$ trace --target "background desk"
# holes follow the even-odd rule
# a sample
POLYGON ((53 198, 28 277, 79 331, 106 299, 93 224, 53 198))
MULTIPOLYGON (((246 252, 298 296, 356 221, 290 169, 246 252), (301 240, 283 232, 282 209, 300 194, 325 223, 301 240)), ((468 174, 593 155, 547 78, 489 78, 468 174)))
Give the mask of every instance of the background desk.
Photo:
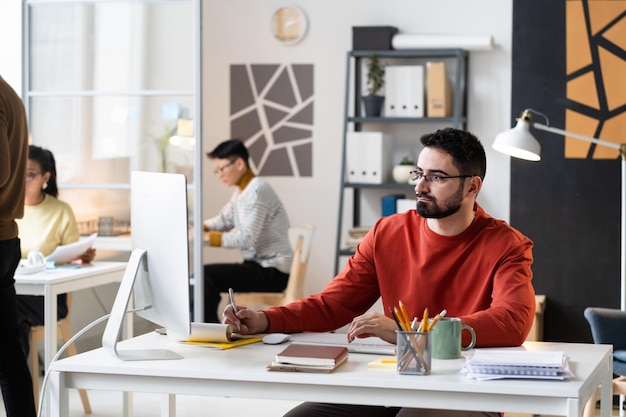
MULTIPOLYGON (((189 347, 170 342, 166 337, 151 333, 120 343, 123 348, 169 348, 185 356, 183 360, 122 362, 100 348, 53 363, 50 368, 50 384, 51 416, 68 416, 68 388, 74 388, 248 398, 327 402, 469 410, 502 411, 536 414, 564 415, 570 417, 579 417, 588 398, 601 385, 602 417, 611 417, 612 348, 607 345, 528 342, 524 345, 530 350, 561 350, 570 356, 572 369, 577 377, 565 381, 513 380, 474 381, 456 371, 438 372, 435 368, 430 376, 398 375, 394 370, 370 369, 367 365, 376 355, 350 354, 349 361, 332 374, 269 372, 264 368, 285 345, 274 346, 257 344, 222 351, 196 347, 189 347)), ((163 411, 173 414, 173 401, 163 411)))
MULTIPOLYGON (((44 305, 45 317, 44 321, 45 331, 45 347, 44 351, 45 369, 48 369, 52 359, 57 351, 57 295, 69 292, 121 281, 126 267, 126 262, 93 262, 92 264, 82 265, 78 268, 67 268, 61 267, 30 275, 15 275, 15 288, 18 295, 37 295, 44 296, 44 305)), ((128 326, 126 330, 126 335, 132 335, 132 320, 127 320, 128 326)))

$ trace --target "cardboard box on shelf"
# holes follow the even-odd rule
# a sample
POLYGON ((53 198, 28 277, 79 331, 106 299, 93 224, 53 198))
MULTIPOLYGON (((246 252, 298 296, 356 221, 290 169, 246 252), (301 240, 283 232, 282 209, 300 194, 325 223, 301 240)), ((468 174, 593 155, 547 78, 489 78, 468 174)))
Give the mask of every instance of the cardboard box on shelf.
POLYGON ((427 104, 427 117, 448 117, 452 115, 452 109, 453 97, 450 83, 446 75, 445 62, 429 62, 426 64, 427 70, 427 86, 426 90, 427 104))

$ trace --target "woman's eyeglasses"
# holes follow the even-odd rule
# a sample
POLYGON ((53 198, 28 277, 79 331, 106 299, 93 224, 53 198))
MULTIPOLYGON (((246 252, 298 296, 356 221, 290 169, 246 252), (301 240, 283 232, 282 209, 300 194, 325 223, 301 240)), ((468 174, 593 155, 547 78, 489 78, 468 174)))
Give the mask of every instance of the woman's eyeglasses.
POLYGON ((42 172, 28 171, 27 170, 26 177, 26 181, 31 181, 37 176, 41 174, 42 174, 42 172))

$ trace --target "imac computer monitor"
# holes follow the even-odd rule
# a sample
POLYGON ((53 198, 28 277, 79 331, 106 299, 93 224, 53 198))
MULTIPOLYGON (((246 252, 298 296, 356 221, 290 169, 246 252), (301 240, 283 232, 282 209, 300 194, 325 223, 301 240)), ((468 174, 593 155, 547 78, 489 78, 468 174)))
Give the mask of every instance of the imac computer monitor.
POLYGON ((120 349, 117 344, 121 335, 123 321, 128 311, 130 298, 132 293, 136 314, 175 333, 188 336, 190 332, 189 283, 189 250, 186 182, 185 176, 180 174, 141 172, 133 171, 131 175, 131 228, 132 252, 102 338, 103 347, 122 360, 178 359, 182 357, 174 352, 162 349, 144 350, 120 349))

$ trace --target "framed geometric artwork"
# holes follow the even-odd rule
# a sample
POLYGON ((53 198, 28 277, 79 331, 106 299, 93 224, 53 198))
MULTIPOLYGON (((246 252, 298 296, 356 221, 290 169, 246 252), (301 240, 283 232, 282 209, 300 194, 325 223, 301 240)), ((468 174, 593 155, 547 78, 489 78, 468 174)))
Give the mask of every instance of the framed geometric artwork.
POLYGON ((313 176, 312 167, 314 83, 313 64, 232 64, 230 68, 230 117, 231 137, 241 139, 249 149, 251 162, 259 175, 268 176, 280 176, 309 177, 313 176))

